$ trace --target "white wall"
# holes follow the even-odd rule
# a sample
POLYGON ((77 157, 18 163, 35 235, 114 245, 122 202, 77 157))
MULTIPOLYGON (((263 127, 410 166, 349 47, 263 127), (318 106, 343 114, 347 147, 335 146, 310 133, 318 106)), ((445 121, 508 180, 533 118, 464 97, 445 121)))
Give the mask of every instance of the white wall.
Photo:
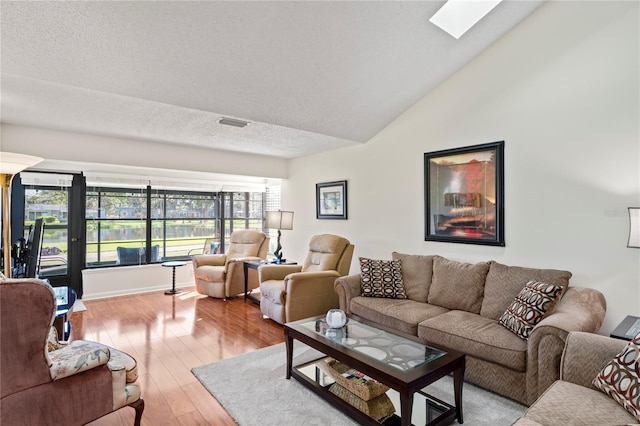
MULTIPOLYGON (((83 270, 83 300, 87 300, 160 290, 168 290, 172 288, 173 267, 164 267, 159 264, 127 266, 109 268, 89 269, 83 270)), ((176 288, 194 285, 192 262, 188 262, 185 266, 176 267, 176 288)))
POLYGON ((525 21, 364 145, 290 161, 289 180, 283 187, 282 208, 295 211, 294 231, 283 231, 284 256, 295 260, 295 253, 305 253, 310 235, 326 232, 347 236, 356 246, 351 272, 358 272, 357 256, 389 259, 393 250, 418 254, 439 254, 452 259, 473 262, 493 259, 511 265, 572 270, 571 285, 593 287, 604 293, 609 307, 601 332, 606 335, 628 314, 640 315, 640 250, 626 248, 628 228, 627 206, 640 206, 639 2, 554 2, 545 3, 525 21), (424 241, 423 153, 495 141, 505 140, 505 226, 506 248, 424 241), (315 219, 315 183, 348 179, 348 221, 315 219))
POLYGON ((93 171, 101 171, 100 164, 194 172, 226 174, 277 179, 286 178, 287 172, 287 161, 279 158, 222 151, 217 151, 203 148, 156 143, 147 141, 75 133, 6 124, 2 124, 0 128, 1 133, 0 146, 3 151, 14 152, 38 156, 51 160, 61 160, 69 162, 92 163, 93 171))

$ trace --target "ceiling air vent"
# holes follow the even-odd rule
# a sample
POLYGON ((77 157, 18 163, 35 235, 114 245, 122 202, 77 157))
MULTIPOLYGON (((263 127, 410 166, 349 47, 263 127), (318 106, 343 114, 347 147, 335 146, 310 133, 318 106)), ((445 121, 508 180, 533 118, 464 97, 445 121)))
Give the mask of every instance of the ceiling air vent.
POLYGON ((229 118, 224 117, 220 119, 219 118, 218 123, 221 124, 226 125, 243 128, 247 126, 249 123, 245 121, 229 118))

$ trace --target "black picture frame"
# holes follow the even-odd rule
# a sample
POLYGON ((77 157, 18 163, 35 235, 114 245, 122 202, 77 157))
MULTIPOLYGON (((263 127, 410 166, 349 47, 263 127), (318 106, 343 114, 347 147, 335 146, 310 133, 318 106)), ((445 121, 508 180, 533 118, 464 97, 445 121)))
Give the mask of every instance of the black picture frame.
POLYGON ((424 154, 425 214, 425 241, 432 241, 501 246, 505 246, 504 231, 504 141, 489 143, 432 152, 424 154))
POLYGON ((346 179, 341 181, 337 181, 321 183, 316 183, 316 219, 341 219, 345 220, 348 218, 347 213, 347 183, 346 179))

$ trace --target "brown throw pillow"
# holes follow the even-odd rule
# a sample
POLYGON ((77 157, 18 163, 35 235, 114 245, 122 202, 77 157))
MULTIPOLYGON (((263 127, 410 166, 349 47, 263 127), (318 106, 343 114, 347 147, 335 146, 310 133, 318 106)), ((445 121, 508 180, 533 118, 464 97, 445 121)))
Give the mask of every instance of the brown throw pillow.
POLYGON ((500 318, 499 323, 527 341, 533 329, 544 317, 547 312, 555 303, 557 297, 561 295, 563 290, 562 286, 553 285, 541 282, 529 281, 520 292, 500 318))
POLYGON ((489 263, 483 262, 473 264, 454 261, 435 255, 433 259, 433 274, 428 296, 428 303, 452 310, 462 310, 473 313, 480 313, 483 297, 485 280, 489 269, 489 263))
POLYGON ((394 260, 388 261, 371 259, 359 257, 361 277, 362 289, 362 295, 368 297, 380 297, 402 299, 406 299, 405 289, 403 282, 401 264, 401 260, 394 260))
POLYGON ((605 366, 592 382, 594 386, 610 396, 636 418, 640 422, 640 333, 634 337, 620 354, 619 354, 605 366))

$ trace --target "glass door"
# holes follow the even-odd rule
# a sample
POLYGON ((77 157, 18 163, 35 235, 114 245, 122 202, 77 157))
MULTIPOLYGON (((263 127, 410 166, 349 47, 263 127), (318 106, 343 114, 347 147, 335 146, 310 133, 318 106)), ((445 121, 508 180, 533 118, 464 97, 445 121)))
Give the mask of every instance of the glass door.
MULTIPOLYGON (((84 199, 83 179, 82 175, 43 173, 22 173, 14 181, 12 188, 12 201, 14 217, 20 214, 21 220, 12 220, 14 244, 18 247, 30 244, 37 219, 41 219, 44 224, 38 252, 31 254, 30 258, 36 261, 35 273, 38 278, 49 280, 52 286, 68 286, 74 289, 78 297, 82 297, 81 271, 83 267, 83 249, 84 222, 73 212, 83 208, 84 202, 78 202, 84 199)), ((16 250, 16 257, 14 257, 14 277, 27 276, 26 262, 30 259, 20 258, 20 250, 16 250)))

